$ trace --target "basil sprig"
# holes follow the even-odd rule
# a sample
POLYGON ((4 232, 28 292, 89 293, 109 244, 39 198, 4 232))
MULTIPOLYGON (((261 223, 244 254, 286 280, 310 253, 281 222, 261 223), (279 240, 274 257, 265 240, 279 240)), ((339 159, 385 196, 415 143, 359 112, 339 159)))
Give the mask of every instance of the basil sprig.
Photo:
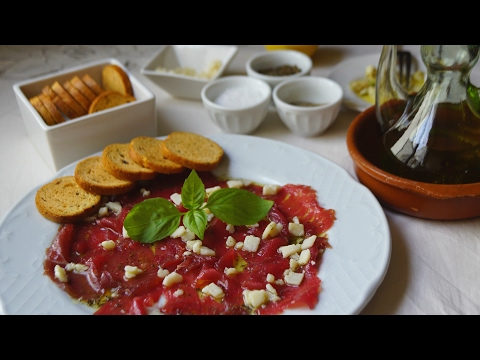
POLYGON ((178 210, 176 206, 168 200, 163 198, 156 198, 148 199, 136 204, 125 217, 124 226, 130 238, 143 243, 152 243, 170 236, 179 226, 183 216, 183 225, 203 240, 208 221, 207 216, 203 208, 207 208, 219 219, 229 224, 236 225, 253 225, 265 217, 273 205, 273 201, 264 199, 244 189, 234 188, 222 188, 211 193, 205 206, 203 206, 206 196, 205 186, 194 169, 193 169, 185 181, 181 192, 182 204, 188 211, 184 213, 178 210))

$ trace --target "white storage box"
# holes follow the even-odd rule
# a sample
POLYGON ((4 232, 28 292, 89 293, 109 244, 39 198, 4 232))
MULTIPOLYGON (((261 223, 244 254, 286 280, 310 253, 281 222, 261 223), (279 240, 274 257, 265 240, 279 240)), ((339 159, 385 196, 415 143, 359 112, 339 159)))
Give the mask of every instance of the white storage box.
POLYGON ((108 144, 118 142, 128 142, 135 136, 157 136, 157 127, 155 101, 155 96, 116 59, 104 59, 68 69, 63 71, 17 83, 13 87, 23 118, 27 133, 34 145, 51 168, 56 171, 72 162, 102 150, 108 144), (119 65, 128 75, 133 88, 135 101, 72 119, 68 119, 64 122, 49 126, 45 122, 29 100, 33 96, 39 95, 45 85, 51 85, 56 81, 62 84, 76 75, 81 78, 84 74, 88 74, 101 85, 101 74, 103 67, 110 64, 119 65))

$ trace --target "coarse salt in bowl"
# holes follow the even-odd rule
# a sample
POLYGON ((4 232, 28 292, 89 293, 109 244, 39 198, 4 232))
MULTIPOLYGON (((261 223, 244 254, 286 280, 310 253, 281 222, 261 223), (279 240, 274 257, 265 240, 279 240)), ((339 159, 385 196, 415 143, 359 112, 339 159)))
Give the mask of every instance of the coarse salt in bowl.
POLYGON ((263 81, 247 76, 239 75, 237 76, 226 76, 213 81, 204 86, 201 92, 201 96, 204 106, 213 122, 226 133, 247 134, 251 133, 257 129, 266 116, 271 99, 271 87, 263 81))

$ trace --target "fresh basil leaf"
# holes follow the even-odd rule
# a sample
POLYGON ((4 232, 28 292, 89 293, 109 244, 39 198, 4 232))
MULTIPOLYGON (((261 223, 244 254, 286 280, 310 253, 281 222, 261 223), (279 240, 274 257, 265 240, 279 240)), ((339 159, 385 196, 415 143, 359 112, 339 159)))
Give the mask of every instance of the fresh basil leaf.
POLYGON ((129 236, 134 240, 144 243, 151 243, 165 238, 171 235, 179 226, 182 214, 170 201, 163 198, 151 198, 143 201, 135 205, 126 216, 124 222, 124 226, 129 236))
POLYGON ((229 224, 236 225, 252 225, 263 219, 268 213, 274 203, 273 201, 264 199, 251 192, 244 189, 234 188, 222 188, 210 194, 206 207, 219 219, 229 224))
MULTIPOLYGON (((134 240, 144 243, 152 243, 170 236, 179 226, 183 215, 183 225, 203 240, 208 221, 206 213, 201 208, 206 198, 205 186, 194 169, 185 181, 181 192, 183 206, 189 210, 185 213, 180 212, 173 203, 163 198, 154 198, 145 200, 135 205, 127 215, 124 221, 124 226, 129 236, 134 240)), ((270 200, 266 200, 245 189, 231 188, 224 188, 214 192, 209 196, 206 207, 220 220, 233 225, 252 225, 263 219, 267 215, 274 203, 270 200)))
POLYGON ((185 181, 181 191, 182 203, 184 207, 190 210, 193 209, 198 209, 202 205, 205 200, 206 193, 204 185, 202 181, 194 169, 191 172, 185 181))
POLYGON ((197 209, 193 209, 184 214, 183 221, 184 226, 194 233, 202 240, 204 239, 204 233, 206 228, 207 222, 207 214, 202 210, 197 209))

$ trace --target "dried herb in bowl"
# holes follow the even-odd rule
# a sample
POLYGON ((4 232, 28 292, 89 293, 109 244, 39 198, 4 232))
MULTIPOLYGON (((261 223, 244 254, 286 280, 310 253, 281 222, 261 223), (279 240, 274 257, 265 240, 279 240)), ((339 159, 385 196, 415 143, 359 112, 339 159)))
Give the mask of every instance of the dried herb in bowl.
POLYGON ((264 75, 275 76, 286 76, 295 74, 301 72, 301 71, 302 70, 295 65, 282 65, 277 67, 260 70, 258 72, 264 75))

